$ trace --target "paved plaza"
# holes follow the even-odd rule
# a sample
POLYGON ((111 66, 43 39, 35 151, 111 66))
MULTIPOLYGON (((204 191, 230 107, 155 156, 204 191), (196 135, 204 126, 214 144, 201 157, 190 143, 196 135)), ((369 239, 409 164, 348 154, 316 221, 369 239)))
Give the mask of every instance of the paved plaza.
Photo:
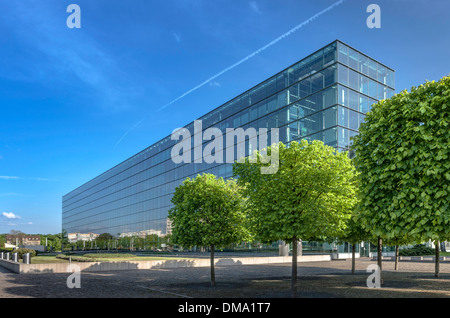
MULTIPOLYGON (((14 274, 0 267, 0 298, 26 298, 30 297, 47 298, 179 298, 291 298, 290 284, 291 264, 216 266, 216 287, 210 287, 210 267, 114 271, 81 273, 81 288, 68 288, 66 282, 70 274, 14 274)), ((383 284, 381 289, 367 288, 366 281, 371 273, 366 271, 368 266, 377 263, 367 258, 361 258, 356 260, 356 274, 351 274, 351 260, 341 260, 299 263, 298 297, 313 298, 357 297, 364 298, 381 297, 385 298, 400 297, 450 297, 450 261, 441 262, 439 279, 434 277, 434 263, 430 261, 406 261, 400 262, 398 271, 394 271, 394 261, 383 261, 383 284)))

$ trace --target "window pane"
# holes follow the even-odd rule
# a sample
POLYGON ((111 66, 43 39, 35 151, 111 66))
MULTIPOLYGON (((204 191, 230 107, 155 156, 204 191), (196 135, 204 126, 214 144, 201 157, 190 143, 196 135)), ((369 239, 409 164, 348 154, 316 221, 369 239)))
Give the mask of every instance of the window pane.
POLYGON ((383 84, 378 83, 377 96, 376 98, 379 100, 387 99, 386 98, 386 89, 383 84))
POLYGON ((369 67, 368 65, 369 74, 368 72, 369 77, 376 79, 377 79, 377 63, 374 61, 370 59, 369 62, 369 67))
POLYGON ((338 132, 338 143, 339 147, 347 148, 349 145, 349 134, 347 129, 339 127, 338 132))
POLYGON ((235 128, 240 127, 241 123, 239 115, 237 118, 236 116, 233 120, 233 127, 235 128))
POLYGON ((319 72, 311 76, 311 91, 312 93, 316 92, 324 87, 324 77, 322 72, 319 72))
POLYGON ((343 107, 339 107, 338 110, 338 124, 341 126, 348 127, 348 114, 349 110, 347 108, 343 107))
POLYGON ((278 127, 279 126, 281 126, 287 124, 288 120, 288 115, 287 108, 285 108, 277 112, 278 127))
POLYGON ((390 97, 394 96, 394 90, 388 88, 387 91, 387 95, 386 93, 387 98, 392 98, 390 97))
POLYGON ((348 65, 348 47, 340 43, 338 43, 338 61, 346 65, 348 65))
POLYGON ((359 90, 360 92, 365 94, 368 95, 368 83, 369 81, 367 77, 361 75, 360 77, 360 81, 359 90))
POLYGON ((338 82, 341 84, 348 86, 348 68, 343 66, 339 64, 338 67, 338 82))
POLYGON ((323 133, 323 140, 325 144, 329 146, 335 147, 337 146, 336 129, 337 128, 330 128, 332 129, 325 130, 323 133))
POLYGON ((349 90, 349 107, 355 110, 358 110, 359 108, 359 95, 358 93, 353 91, 354 90, 349 90))
POLYGON ((365 115, 361 114, 359 114, 359 125, 360 125, 364 122, 365 118, 365 115))
POLYGON ((332 105, 333 105, 337 104, 336 91, 336 87, 332 87, 322 92, 323 98, 323 108, 326 108, 332 105))
POLYGON ((389 70, 387 70, 387 79, 386 84, 391 87, 394 87, 394 72, 393 72, 389 70))
POLYGON ((259 103, 257 107, 258 107, 258 116, 261 117, 265 115, 266 113, 267 115, 267 107, 266 103, 262 102, 263 103, 259 103))
POLYGON ((387 69, 381 65, 378 65, 377 78, 378 81, 384 84, 386 84, 387 69))
POLYGON ((355 90, 359 90, 359 77, 358 73, 352 70, 349 70, 349 87, 355 90))
POLYGON ((349 126, 347 126, 351 129, 358 130, 359 126, 359 122, 358 113, 354 111, 350 110, 349 113, 349 126))
POLYGON ((297 71, 298 77, 299 80, 305 77, 310 74, 310 69, 309 67, 310 59, 309 57, 299 63, 299 67, 297 71))
POLYGON ((359 99, 359 111, 364 113, 368 112, 369 108, 369 100, 368 98, 364 96, 360 96, 359 99))
POLYGON ((359 54, 359 71, 364 74, 367 75, 368 75, 368 62, 369 62, 367 57, 361 54, 359 54))
POLYGON ((353 143, 353 142, 352 138, 358 134, 358 133, 353 131, 349 131, 349 140, 350 138, 349 143, 351 146, 353 143))
POLYGON ((250 121, 252 121, 256 119, 257 117, 258 119, 257 107, 253 106, 252 107, 250 110, 250 121))
POLYGON ((354 69, 358 70, 358 52, 350 48, 349 49, 349 59, 348 63, 349 67, 353 68, 354 69))
MULTIPOLYGON (((289 93, 288 98, 289 96, 288 103, 291 103, 296 101, 299 99, 300 99, 299 89, 298 85, 294 85, 290 87, 289 87, 288 91, 289 93)), ((269 112, 271 111, 269 107, 269 112)))
POLYGON ((322 113, 317 113, 313 115, 308 117, 304 118, 299 121, 299 129, 301 136, 312 134, 322 129, 322 113))
POLYGON ((298 119, 298 108, 299 108, 298 104, 293 104, 288 107, 288 115, 289 121, 293 121, 298 119))
POLYGON ((298 122, 294 122, 294 123, 289 124, 288 129, 289 130, 288 137, 288 141, 296 140, 300 137, 299 136, 298 122))
POLYGON ((333 126, 336 126, 337 122, 337 110, 336 106, 324 110, 324 129, 329 128, 333 126))
POLYGON ((320 50, 320 51, 314 54, 311 58, 311 74, 318 71, 323 68, 323 50, 320 50))
POLYGON ((338 103, 345 106, 349 106, 349 99, 348 92, 348 88, 341 86, 339 86, 338 93, 338 103))
POLYGON ((308 77, 300 82, 300 96, 301 98, 305 97, 311 93, 310 83, 310 79, 308 77))
POLYGON ((377 83, 375 81, 371 80, 369 80, 369 96, 374 97, 372 98, 377 98, 377 83))
POLYGON ((321 105, 319 105, 318 98, 318 94, 314 94, 314 95, 308 97, 301 101, 300 104, 299 117, 307 116, 308 115, 321 109, 321 105))
POLYGON ((335 56, 336 48, 334 44, 329 46, 324 49, 324 66, 331 65, 335 60, 335 56))
POLYGON ((287 105, 288 90, 286 89, 277 94, 277 99, 278 107, 280 108, 287 105))
POLYGON ((333 66, 328 68, 323 71, 324 77, 324 87, 330 86, 336 82, 336 78, 335 75, 336 71, 335 66, 333 66))

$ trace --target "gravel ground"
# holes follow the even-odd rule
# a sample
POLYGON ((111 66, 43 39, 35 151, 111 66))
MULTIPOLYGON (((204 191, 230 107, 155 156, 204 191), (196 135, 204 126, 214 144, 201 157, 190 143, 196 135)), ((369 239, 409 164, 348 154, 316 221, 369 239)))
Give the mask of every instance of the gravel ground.
MULTIPOLYGON (((86 272, 81 274, 81 288, 68 288, 66 283, 70 274, 14 274, 0 267, 0 298, 154 298, 288 298, 292 296, 290 287, 291 264, 273 264, 269 265, 248 265, 216 266, 216 287, 210 287, 210 268, 187 268, 98 272, 86 272)), ((343 260, 299 263, 298 297, 307 298, 397 298, 450 297, 450 261, 441 262, 439 278, 434 277, 434 262, 424 261, 416 262, 406 261, 400 262, 398 271, 394 271, 394 263, 390 261, 383 261, 383 288, 368 288, 366 282, 371 272, 366 272, 368 265, 377 263, 367 258, 361 258, 356 261, 356 273, 351 275, 351 260, 343 260)))

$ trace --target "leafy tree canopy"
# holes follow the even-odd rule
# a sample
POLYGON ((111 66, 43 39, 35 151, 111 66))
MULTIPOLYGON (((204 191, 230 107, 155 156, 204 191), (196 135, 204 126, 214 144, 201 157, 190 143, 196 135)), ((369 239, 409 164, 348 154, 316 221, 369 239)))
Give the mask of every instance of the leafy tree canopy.
POLYGON ((361 199, 358 209, 363 226, 378 236, 393 241, 407 237, 422 240, 450 239, 450 152, 450 77, 445 77, 437 82, 428 82, 418 87, 413 87, 410 92, 405 90, 389 99, 378 102, 367 115, 358 135, 354 137, 355 163, 359 172, 361 199))
POLYGON ((169 218, 172 223, 172 241, 176 244, 186 247, 199 246, 207 246, 224 247, 233 243, 239 243, 244 240, 248 239, 248 232, 245 228, 245 215, 242 208, 243 200, 236 182, 232 179, 226 181, 211 174, 202 174, 193 179, 188 178, 176 189, 172 199, 174 206, 169 212, 169 218))
MULTIPOLYGON (((249 219, 260 240, 270 242, 278 240, 291 241, 296 238, 306 240, 320 240, 333 239, 342 235, 356 202, 355 187, 355 169, 346 153, 339 153, 332 147, 324 145, 320 140, 309 143, 305 139, 300 142, 292 142, 288 148, 282 143, 278 144, 279 158, 279 170, 274 174, 261 174, 259 167, 262 163, 236 163, 233 167, 234 175, 239 176, 238 183, 245 189, 244 194, 248 199, 247 203, 249 219)), ((270 146, 267 151, 272 151, 270 146)))

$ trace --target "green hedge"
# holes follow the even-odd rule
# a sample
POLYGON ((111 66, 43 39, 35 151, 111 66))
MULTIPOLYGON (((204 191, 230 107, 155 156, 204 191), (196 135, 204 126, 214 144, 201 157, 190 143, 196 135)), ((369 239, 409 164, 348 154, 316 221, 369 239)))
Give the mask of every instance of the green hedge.
POLYGON ((421 244, 420 245, 416 245, 413 247, 399 250, 399 255, 402 256, 416 256, 433 255, 435 252, 436 251, 432 248, 426 247, 425 245, 421 244))
POLYGON ((136 256, 132 254, 120 253, 87 253, 89 254, 84 254, 83 257, 98 259, 105 258, 129 258, 136 257, 136 256))
POLYGON ((81 256, 72 255, 58 254, 55 258, 67 260, 71 259, 72 261, 79 262, 90 262, 95 261, 95 260, 81 256))
POLYGON ((92 262, 101 261, 105 259, 106 258, 125 258, 136 257, 136 256, 132 254, 110 253, 88 253, 90 254, 85 254, 81 256, 80 255, 64 254, 59 254, 55 257, 57 258, 67 260, 71 259, 72 261, 79 262, 92 262))
POLYGON ((17 249, 12 251, 11 254, 14 253, 18 253, 18 258, 21 259, 22 259, 24 254, 29 253, 30 253, 30 256, 33 257, 37 255, 37 252, 35 250, 24 248, 19 248, 17 249))

